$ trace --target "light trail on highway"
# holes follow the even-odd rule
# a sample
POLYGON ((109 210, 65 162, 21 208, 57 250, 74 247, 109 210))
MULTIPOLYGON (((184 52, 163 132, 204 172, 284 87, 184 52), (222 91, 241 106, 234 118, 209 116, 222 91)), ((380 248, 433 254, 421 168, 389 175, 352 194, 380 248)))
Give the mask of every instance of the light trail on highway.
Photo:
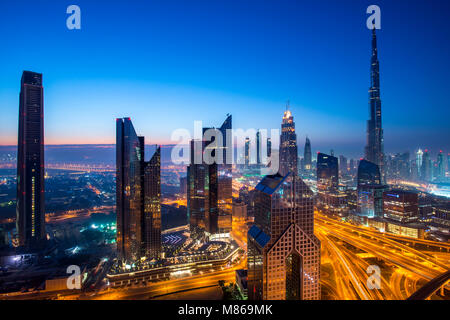
MULTIPOLYGON (((322 215, 316 214, 316 233, 326 250, 337 258, 331 261, 333 268, 337 270, 340 277, 344 277, 346 281, 336 279, 336 291, 339 299, 347 300, 352 299, 405 299, 420 288, 425 283, 449 269, 450 254, 446 252, 422 252, 402 243, 406 242, 426 244, 439 247, 441 243, 424 240, 410 239, 400 236, 396 242, 396 236, 391 234, 387 236, 380 232, 355 226, 351 224, 338 221, 322 215), (389 275, 385 272, 381 274, 381 282, 383 290, 367 290, 366 282, 369 275, 365 272, 369 264, 356 253, 349 250, 349 246, 365 252, 390 265, 393 272, 389 275), (352 296, 347 287, 350 282, 357 297, 352 296)), ((447 250, 448 244, 442 244, 443 250, 447 250)))

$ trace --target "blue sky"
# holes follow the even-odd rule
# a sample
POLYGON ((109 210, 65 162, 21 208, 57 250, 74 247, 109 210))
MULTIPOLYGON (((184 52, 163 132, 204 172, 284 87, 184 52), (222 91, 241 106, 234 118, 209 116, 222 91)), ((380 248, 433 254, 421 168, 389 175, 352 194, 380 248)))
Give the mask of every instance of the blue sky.
POLYGON ((290 100, 297 127, 298 139, 302 150, 306 134, 310 137, 314 151, 330 151, 356 156, 363 152, 368 111, 368 99, 370 48, 370 32, 366 27, 366 8, 373 3, 381 7, 381 29, 378 34, 385 147, 387 152, 410 150, 419 147, 450 152, 449 106, 450 30, 447 14, 450 10, 450 2, 445 0, 422 1, 309 0, 285 1, 253 0, 113 1, 76 0, 66 1, 22 1, 2 0, 0 4, 0 28, 2 32, 0 56, 0 144, 15 144, 17 139, 18 97, 22 69, 44 73, 46 144, 84 143, 115 143, 115 117, 131 117, 138 133, 146 136, 147 143, 170 143, 171 132, 178 128, 193 129, 193 120, 202 120, 206 126, 220 126, 228 112, 233 115, 233 126, 240 128, 279 128, 286 100, 290 100), (81 30, 67 30, 66 25, 66 7, 76 3, 81 9, 81 30))

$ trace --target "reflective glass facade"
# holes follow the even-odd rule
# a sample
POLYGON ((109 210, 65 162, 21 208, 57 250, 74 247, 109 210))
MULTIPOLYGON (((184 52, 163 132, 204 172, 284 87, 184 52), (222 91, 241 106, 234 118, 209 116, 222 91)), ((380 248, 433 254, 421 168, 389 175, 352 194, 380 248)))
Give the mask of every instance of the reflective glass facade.
POLYGON ((248 276, 249 299, 262 300, 272 300, 299 299, 309 300, 320 299, 320 241, 314 236, 314 216, 313 193, 309 188, 299 177, 288 175, 284 176, 277 174, 265 176, 257 186, 254 201, 254 209, 255 221, 248 233, 248 276))
POLYGON ((45 202, 44 179, 44 132, 43 95, 42 74, 28 71, 24 71, 22 76, 19 106, 19 120, 18 143, 17 166, 17 194, 16 225, 19 238, 19 245, 28 247, 36 244, 45 238, 45 202))

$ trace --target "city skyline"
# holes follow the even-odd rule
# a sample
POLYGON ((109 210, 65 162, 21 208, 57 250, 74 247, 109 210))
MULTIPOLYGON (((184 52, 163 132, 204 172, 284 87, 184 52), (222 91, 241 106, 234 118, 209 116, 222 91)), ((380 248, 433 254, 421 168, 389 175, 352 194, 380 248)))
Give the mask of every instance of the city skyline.
MULTIPOLYGON (((34 57, 2 55, 9 62, 0 78, 0 99, 4 113, 0 131, 0 145, 14 145, 17 138, 17 80, 22 70, 30 69, 43 73, 46 80, 46 143, 54 144, 114 143, 114 131, 110 119, 130 115, 145 136, 152 136, 151 144, 170 144, 170 133, 180 127, 192 130, 193 121, 203 118, 202 114, 212 106, 214 110, 204 121, 205 126, 218 121, 224 116, 219 110, 224 109, 234 115, 236 128, 278 128, 279 124, 275 121, 283 111, 284 100, 291 99, 292 111, 296 116, 298 142, 302 143, 308 134, 314 149, 326 152, 332 147, 337 153, 357 157, 363 155, 365 142, 363 134, 367 117, 367 96, 370 43, 370 31, 365 27, 364 4, 335 6, 326 2, 337 12, 322 28, 308 18, 285 25, 291 16, 285 12, 289 9, 298 9, 297 14, 301 16, 304 8, 314 17, 323 12, 314 4, 297 4, 286 2, 285 6, 277 7, 275 12, 286 14, 286 20, 277 15, 275 21, 276 28, 269 33, 286 41, 286 49, 270 37, 266 54, 249 51, 238 57, 249 67, 245 70, 262 79, 252 81, 234 68, 237 54, 217 54, 217 47, 211 49, 218 59, 230 65, 230 71, 212 69, 210 73, 205 73, 211 62, 200 63, 193 53, 200 54, 183 40, 174 42, 185 50, 191 48, 189 56, 181 55, 179 63, 184 67, 179 73, 174 70, 173 60, 158 56, 142 65, 145 54, 140 55, 136 62, 125 65, 119 60, 120 69, 113 74, 107 68, 118 54, 113 52, 108 59, 100 60, 101 52, 92 39, 100 32, 104 17, 98 15, 101 5, 82 2, 80 4, 87 16, 79 33, 70 33, 66 28, 56 34, 61 44, 60 50, 75 49, 75 53, 66 52, 68 62, 77 68, 68 68, 63 75, 58 72, 62 64, 61 58, 50 61, 45 49, 34 57), (80 58, 88 53, 82 50, 83 45, 92 47, 92 71, 80 66, 80 58), (340 17, 348 17, 339 22, 340 28, 322 30, 340 17), (319 48, 315 38, 319 32, 326 37, 319 48), (168 119, 163 110, 173 110, 169 125, 162 126, 168 119), (316 60, 321 62, 308 67, 312 54, 319 54, 316 60), (271 65, 265 71, 257 67, 257 62, 271 65), (72 40, 82 46, 80 50, 68 44, 72 40), (155 121, 146 126, 150 112, 155 121), (197 66, 200 74, 196 76, 192 66, 197 66), (136 64, 141 64, 142 72, 137 73, 136 64), (82 123, 83 130, 76 126, 71 123, 82 123), (157 61, 162 63, 162 67, 154 68, 157 61), (327 123, 327 130, 321 130, 323 123, 327 123), (274 63, 285 57, 287 62, 274 63), (335 89, 331 82, 340 83, 335 89), (100 21, 89 20, 91 15, 100 21), (192 111, 179 117, 187 109, 192 111), (273 89, 266 88, 270 81, 273 89), (238 76, 245 78, 236 82, 238 76), (254 53, 255 62, 250 61, 254 53), (105 114, 106 108, 111 115, 105 114)), ((447 45, 437 41, 449 31, 439 27, 444 16, 438 13, 425 27, 420 21, 410 26, 399 26, 393 17, 400 13, 401 3, 391 4, 382 2, 383 14, 382 30, 377 30, 381 59, 383 113, 386 153, 427 148, 434 153, 441 149, 448 151, 450 147, 443 137, 449 136, 449 129, 445 122, 447 110, 445 103, 446 81, 440 80, 444 75, 446 60, 438 58, 449 50, 447 45), (425 83, 414 83, 405 70, 407 65, 414 66, 418 76, 430 79, 425 83), (431 104, 436 111, 422 118, 421 107, 431 104), (403 36, 410 34, 420 35, 414 44, 403 36), (418 55, 405 57, 401 54, 412 50, 418 55), (427 53, 436 58, 419 60, 427 53), (425 43, 428 49, 416 48, 425 43), (412 133, 416 139, 409 138, 412 133)), ((271 5, 261 4, 261 13, 251 19, 261 30, 251 29, 244 35, 251 38, 259 37, 269 27, 262 22, 271 5)), ((212 24, 228 42, 232 36, 245 48, 249 48, 226 20, 212 24)), ((115 3, 111 9, 116 15, 118 9, 123 9, 125 17, 118 34, 137 27, 135 22, 130 21, 131 16, 138 13, 115 3)), ((422 4, 414 2, 408 6, 412 16, 432 14, 422 4)), ((195 22, 184 21, 191 32, 197 30, 205 23, 212 23, 208 17, 195 22)), ((31 5, 20 14, 25 18, 47 7, 35 8, 31 5)), ((167 43, 159 35, 155 41, 161 44, 161 52, 168 52, 167 43)), ((39 31, 44 32, 51 27, 56 27, 56 21, 50 19, 39 31)), ((13 51, 19 45, 7 36, 5 40, 13 51)), ((153 23, 154 27, 167 26, 158 17, 153 23)), ((222 47, 208 32, 206 39, 222 47)), ((200 41, 202 47, 207 45, 189 33, 188 39, 200 41)), ((114 42, 107 45, 101 40, 102 45, 114 51, 114 42)), ((6 16, 1 23, 15 24, 6 16)), ((14 13, 15 5, 9 4, 7 9, 14 13)), ((138 7, 144 10, 148 5, 139 2, 138 7)), ((164 14, 169 14, 163 5, 158 5, 164 14)), ((215 3, 204 9, 218 9, 215 3)), ((174 29, 170 28, 162 33, 171 33, 174 29)), ((125 56, 131 54, 119 50, 125 56)), ((242 15, 234 13, 238 19, 242 15)))
POLYGON ((185 0, 119 2, 83 0, 70 6, 25 0, 20 4, 0 5, 0 27, 14 28, 3 39, 9 49, 0 52, 0 61, 7 61, 0 83, 0 300, 221 300, 219 308, 181 305, 178 315, 271 315, 271 300, 450 300, 450 149, 447 98, 450 43, 439 41, 450 29, 440 10, 450 9, 450 4, 425 5, 418 0, 379 1, 376 6, 367 0, 313 1, 280 0, 283 2, 185 0), (66 27, 61 34, 54 21, 60 8, 65 10, 66 27), (21 70, 19 97, 13 98, 12 75, 21 70), (7 144, 10 128, 16 130, 15 143, 7 144), (14 113, 9 110, 9 101, 15 101, 14 113), (369 79, 362 81, 362 69, 369 79))

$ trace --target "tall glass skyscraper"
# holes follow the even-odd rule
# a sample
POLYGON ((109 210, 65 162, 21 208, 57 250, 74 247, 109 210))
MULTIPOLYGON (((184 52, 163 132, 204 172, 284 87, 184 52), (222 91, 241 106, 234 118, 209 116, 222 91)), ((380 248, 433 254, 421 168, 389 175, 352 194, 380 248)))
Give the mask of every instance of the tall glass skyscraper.
POLYGON ((423 152, 419 147, 419 149, 416 154, 416 162, 417 176, 420 177, 421 177, 421 169, 423 161, 423 152))
POLYGON ((262 150, 261 145, 261 134, 259 128, 256 133, 256 161, 257 165, 261 165, 262 160, 261 159, 261 154, 262 150))
POLYGON ((440 180, 445 178, 445 167, 444 156, 442 151, 441 149, 437 157, 437 177, 436 177, 440 182, 440 180))
POLYGON ((297 141, 297 137, 295 131, 295 123, 291 112, 288 108, 284 113, 282 121, 281 130, 280 142, 279 159, 279 173, 283 176, 290 172, 293 175, 298 175, 298 162, 297 141))
POLYGON ((116 201, 117 223, 117 246, 119 257, 122 261, 135 261, 144 256, 151 258, 157 258, 160 250, 155 248, 160 245, 160 227, 161 223, 160 212, 160 151, 159 147, 149 163, 144 161, 144 137, 138 137, 129 117, 116 120, 116 201))
POLYGON ((359 214, 370 218, 377 217, 383 217, 383 193, 386 189, 386 186, 382 184, 381 175, 379 167, 375 164, 366 160, 361 160, 359 164, 357 178, 357 189, 358 197, 357 202, 359 214))
POLYGON ((319 153, 317 157, 317 187, 319 191, 334 191, 338 190, 339 180, 339 175, 338 158, 333 156, 322 153, 319 153))
POLYGON ((18 152, 17 157, 17 197, 16 220, 17 231, 19 236, 19 244, 22 246, 31 247, 39 243, 45 239, 45 204, 44 181, 44 142, 43 91, 42 74, 28 71, 24 71, 22 75, 19 108, 18 152))
POLYGON ((381 177, 384 182, 384 145, 382 123, 381 107, 380 88, 380 79, 376 32, 375 33, 375 26, 372 31, 372 46, 371 69, 371 84, 369 90, 369 119, 367 122, 367 144, 365 150, 365 159, 376 164, 380 169, 381 177))
POLYGON ((432 180, 432 163, 430 154, 428 149, 425 149, 423 155, 423 159, 421 169, 421 176, 422 180, 429 182, 432 180))
POLYGON ((209 211, 209 192, 205 192, 205 190, 209 190, 209 167, 203 163, 195 163, 194 159, 202 154, 203 146, 203 142, 198 140, 192 140, 190 144, 190 165, 187 166, 187 206, 188 224, 189 222, 191 232, 205 230, 206 228, 205 222, 206 212, 209 211))
MULTIPOLYGON (((188 218, 191 231, 205 232, 209 235, 218 234, 225 234, 231 232, 232 222, 232 165, 230 161, 226 161, 228 155, 231 155, 232 151, 228 146, 231 146, 232 132, 231 134, 232 122, 232 118, 229 114, 226 119, 218 131, 222 134, 224 146, 210 151, 214 156, 216 152, 223 152, 223 163, 216 163, 208 164, 203 160, 199 163, 195 163, 195 153, 199 157, 199 153, 204 154, 205 149, 209 148, 215 141, 203 141, 191 140, 191 163, 187 168, 187 175, 188 195, 187 199, 188 211, 188 218)), ((204 133, 209 128, 203 128, 204 133)))
POLYGON ((226 119, 220 128, 220 132, 222 133, 224 145, 222 149, 223 151, 223 164, 217 164, 217 204, 218 210, 217 227, 214 225, 211 226, 211 233, 217 233, 222 234, 231 232, 232 226, 232 153, 232 116, 228 114, 226 119))
POLYGON ((304 170, 306 171, 310 171, 312 168, 312 160, 311 145, 310 140, 307 136, 305 141, 304 156, 304 170))
POLYGON ((248 230, 248 296, 250 300, 313 300, 320 299, 320 241, 314 236, 314 208, 313 193, 305 183, 298 177, 289 173, 285 176, 278 174, 265 176, 255 188, 254 203, 254 225, 248 230))
POLYGON ((244 158, 245 165, 248 166, 250 162, 250 141, 249 137, 246 137, 245 140, 244 158))
POLYGON ((144 224, 144 248, 146 257, 155 258, 160 257, 161 253, 161 180, 160 176, 161 158, 161 148, 158 146, 150 161, 144 163, 144 224))
POLYGON ((345 214, 348 208, 347 194, 339 190, 339 171, 338 158, 333 156, 322 153, 319 153, 317 157, 317 209, 325 213, 341 215, 345 214))

